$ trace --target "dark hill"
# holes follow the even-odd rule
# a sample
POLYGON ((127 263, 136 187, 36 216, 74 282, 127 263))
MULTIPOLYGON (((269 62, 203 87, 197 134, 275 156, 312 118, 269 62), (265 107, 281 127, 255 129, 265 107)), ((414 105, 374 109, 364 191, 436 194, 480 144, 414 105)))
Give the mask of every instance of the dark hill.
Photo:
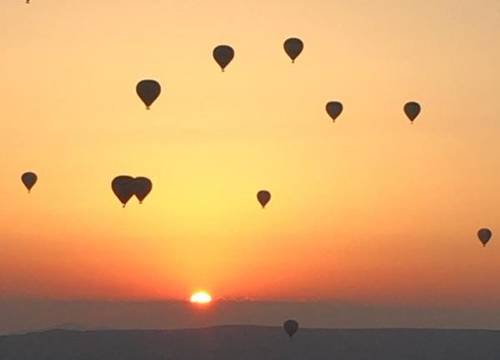
POLYGON ((305 359, 378 360, 500 360, 500 332, 473 330, 408 330, 404 329, 384 330, 327 330, 301 329, 291 342, 280 328, 243 326, 228 326, 202 329, 161 331, 152 330, 130 331, 79 331, 57 330, 22 335, 0 336, 0 360, 85 360, 194 360, 198 359, 237 360, 305 359))

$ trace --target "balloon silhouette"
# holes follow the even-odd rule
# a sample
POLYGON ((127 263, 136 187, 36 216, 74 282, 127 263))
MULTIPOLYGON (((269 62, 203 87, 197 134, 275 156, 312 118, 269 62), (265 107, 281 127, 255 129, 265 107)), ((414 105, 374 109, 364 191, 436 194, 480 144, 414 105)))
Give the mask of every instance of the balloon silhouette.
POLYGON ((303 41, 297 38, 290 38, 285 41, 283 46, 285 51, 292 61, 292 63, 294 63, 296 58, 300 55, 303 50, 304 46, 303 41))
POLYGON ((406 115, 410 120, 412 122, 418 117, 421 111, 421 107, 419 103, 415 102, 407 102, 404 107, 404 111, 406 115))
POLYGON ((114 178, 111 185, 113 192, 123 205, 124 208, 130 199, 135 193, 135 187, 134 189, 135 179, 132 177, 123 175, 114 178))
POLYGON ((142 80, 137 84, 136 89, 137 94, 146 106, 149 111, 150 107, 159 96, 161 92, 161 86, 157 81, 153 80, 142 80))
POLYGON ((29 193, 33 187, 36 183, 38 179, 37 175, 35 173, 31 172, 27 172, 23 174, 22 173, 21 179, 23 183, 28 190, 29 193))
POLYGON ((137 198, 142 205, 142 202, 151 191, 152 189, 152 183, 148 178, 142 177, 138 177, 133 180, 133 184, 134 194, 137 198))
POLYGON ((334 123, 335 121, 342 112, 343 111, 343 107, 342 103, 335 101, 330 101, 332 102, 328 102, 326 106, 326 111, 332 119, 334 123))
POLYGON ((213 51, 213 56, 215 60, 220 67, 223 72, 229 63, 233 60, 235 53, 233 48, 227 45, 218 45, 213 51))
POLYGON ((264 208, 270 200, 271 199, 271 195, 269 191, 263 190, 262 190, 257 193, 257 198, 263 209, 264 208))
POLYGON ((486 228, 483 228, 478 231, 477 235, 479 239, 483 245, 484 248, 490 240, 492 236, 492 233, 490 229, 486 228))
POLYGON ((288 335, 291 339, 292 338, 294 334, 298 331, 299 327, 299 325, 297 321, 293 320, 288 320, 284 322, 283 327, 285 331, 288 335))

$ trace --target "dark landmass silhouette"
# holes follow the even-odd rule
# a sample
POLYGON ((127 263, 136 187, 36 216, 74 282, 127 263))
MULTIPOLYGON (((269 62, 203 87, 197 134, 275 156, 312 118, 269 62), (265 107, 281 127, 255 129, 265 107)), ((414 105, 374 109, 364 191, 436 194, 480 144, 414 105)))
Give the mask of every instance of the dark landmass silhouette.
POLYGON ((235 359, 244 360, 257 359, 262 360, 289 359, 330 360, 334 359, 351 360, 369 359, 374 360, 498 360, 500 356, 500 332, 487 330, 463 330, 389 329, 355 330, 301 329, 291 341, 281 327, 239 326, 224 326, 198 329, 178 330, 131 330, 89 331, 55 330, 29 334, 0 336, 0 360, 107 360, 111 359, 130 360, 188 360, 204 359, 231 360, 235 359))
POLYGON ((188 302, 176 301, 82 301, 0 299, 0 335, 36 332, 53 329, 78 330, 104 330, 111 329, 122 330, 133 329, 137 330, 162 329, 204 328, 222 325, 235 325, 280 326, 286 319, 296 319, 303 328, 336 328, 349 329, 372 328, 391 328, 474 329, 500 330, 500 313, 496 307, 484 309, 470 307, 441 307, 373 305, 356 304, 337 302, 284 302, 240 301, 217 301, 207 307, 194 306, 188 302))

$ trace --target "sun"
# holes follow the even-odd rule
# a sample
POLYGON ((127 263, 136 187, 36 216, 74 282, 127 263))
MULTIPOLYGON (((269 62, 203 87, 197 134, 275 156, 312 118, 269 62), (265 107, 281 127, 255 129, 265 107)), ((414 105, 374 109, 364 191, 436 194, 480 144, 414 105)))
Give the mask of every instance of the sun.
POLYGON ((204 291, 198 291, 200 292, 196 292, 191 296, 190 301, 191 303, 198 304, 210 304, 208 303, 212 302, 212 297, 208 292, 204 291))

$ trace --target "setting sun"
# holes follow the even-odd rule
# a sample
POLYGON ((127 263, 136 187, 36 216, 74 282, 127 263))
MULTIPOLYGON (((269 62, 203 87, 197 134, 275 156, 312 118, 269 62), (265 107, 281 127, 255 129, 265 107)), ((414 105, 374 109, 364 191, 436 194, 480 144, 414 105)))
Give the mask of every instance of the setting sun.
POLYGON ((202 304, 207 304, 211 302, 212 300, 212 296, 208 293, 204 291, 194 293, 191 297, 190 300, 191 303, 202 304))

